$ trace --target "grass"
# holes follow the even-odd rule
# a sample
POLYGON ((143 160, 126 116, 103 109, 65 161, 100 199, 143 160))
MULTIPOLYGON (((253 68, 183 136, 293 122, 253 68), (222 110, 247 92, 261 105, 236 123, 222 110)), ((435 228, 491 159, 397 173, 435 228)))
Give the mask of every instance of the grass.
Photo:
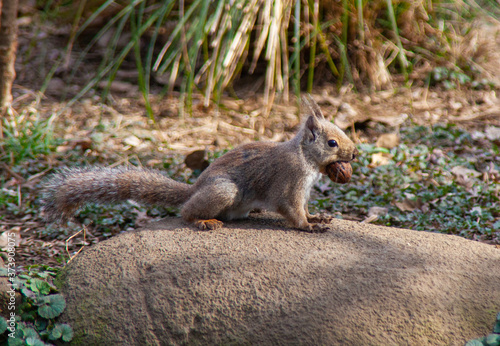
POLYGON ((138 72, 137 83, 145 101, 146 112, 155 121, 148 99, 154 75, 163 75, 167 83, 163 92, 169 94, 175 89, 180 90, 181 112, 190 112, 193 91, 204 93, 204 106, 213 101, 218 102, 226 89, 231 89, 242 75, 254 74, 262 66, 264 85, 263 89, 265 104, 274 102, 276 92, 288 101, 290 86, 299 96, 302 81, 309 93, 317 82, 335 82, 339 88, 346 83, 353 84, 358 90, 377 90, 391 88, 393 80, 401 74, 408 84, 425 77, 415 71, 429 72, 429 68, 442 67, 467 73, 471 68, 486 76, 486 70, 481 65, 490 53, 486 38, 478 41, 474 37, 478 27, 488 21, 494 21, 499 12, 499 5, 490 1, 487 7, 474 1, 397 1, 383 0, 371 1, 347 0, 326 3, 315 0, 294 1, 290 0, 271 1, 255 0, 218 1, 198 0, 188 2, 171 0, 159 1, 136 0, 126 4, 111 0, 89 1, 83 9, 82 2, 70 2, 60 7, 53 1, 44 7, 42 18, 49 20, 66 20, 72 27, 66 53, 47 75, 47 82, 62 65, 69 67, 69 57, 77 43, 85 47, 71 66, 71 73, 68 78, 77 76, 91 53, 101 57, 99 66, 86 86, 71 100, 70 104, 82 97, 102 80, 108 81, 101 95, 106 100, 119 69, 126 62, 134 64, 138 72), (95 22, 104 22, 89 40, 87 33, 95 22))
POLYGON ((20 114, 16 114, 11 107, 6 117, 2 119, 3 123, 0 127, 2 130, 2 135, 0 143, 0 161, 7 162, 13 164, 30 159, 35 159, 40 155, 48 155, 55 147, 57 142, 54 138, 52 132, 52 124, 54 117, 53 115, 48 119, 41 118, 37 108, 38 101, 32 106, 24 108, 20 114))

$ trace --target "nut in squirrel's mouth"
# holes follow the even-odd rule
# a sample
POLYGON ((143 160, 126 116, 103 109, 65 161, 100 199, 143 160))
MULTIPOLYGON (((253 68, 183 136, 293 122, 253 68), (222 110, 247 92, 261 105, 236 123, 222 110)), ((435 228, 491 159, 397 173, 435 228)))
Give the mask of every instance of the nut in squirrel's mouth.
POLYGON ((338 161, 334 161, 330 162, 324 166, 320 168, 320 173, 325 174, 323 175, 328 175, 328 173, 326 171, 327 167, 334 164, 339 163, 348 163, 351 161, 341 160, 336 160, 338 161))

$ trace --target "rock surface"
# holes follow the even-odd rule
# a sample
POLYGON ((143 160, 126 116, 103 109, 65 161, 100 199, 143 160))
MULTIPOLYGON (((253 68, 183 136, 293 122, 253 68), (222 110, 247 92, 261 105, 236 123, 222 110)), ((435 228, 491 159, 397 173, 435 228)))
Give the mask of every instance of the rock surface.
POLYGON ((227 223, 223 230, 206 232, 196 231, 177 219, 170 219, 149 225, 147 229, 121 234, 87 249, 70 262, 61 277, 68 307, 60 320, 71 323, 75 331, 74 344, 91 345, 247 344, 368 345, 463 345, 466 341, 490 333, 500 306, 500 250, 491 246, 452 236, 369 225, 346 221, 333 221, 335 231, 319 234, 310 234, 286 229, 281 223, 266 215, 257 219, 227 223))

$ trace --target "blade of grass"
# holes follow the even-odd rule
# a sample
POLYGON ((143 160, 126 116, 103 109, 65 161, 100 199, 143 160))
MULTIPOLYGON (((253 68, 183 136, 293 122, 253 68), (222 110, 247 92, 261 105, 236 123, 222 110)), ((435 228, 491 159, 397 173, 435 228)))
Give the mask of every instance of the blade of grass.
POLYGON ((154 65, 153 66, 153 70, 160 73, 164 73, 168 67, 163 64, 161 64, 164 56, 172 44, 175 39, 177 39, 180 34, 181 30, 183 30, 187 24, 194 12, 198 7, 202 0, 197 0, 190 4, 189 8, 179 19, 178 23, 171 34, 170 33, 170 38, 167 42, 162 48, 162 49, 158 55, 154 65))
POLYGON ((348 61, 346 52, 347 46, 348 35, 349 13, 349 4, 348 0, 342 0, 342 12, 341 16, 342 28, 341 44, 339 44, 340 55, 341 59, 341 66, 340 77, 338 81, 338 89, 343 84, 345 73, 346 75, 346 68, 348 68, 348 61))
POLYGON ((408 65, 408 61, 400 39, 399 32, 394 11, 391 0, 386 0, 388 13, 391 23, 395 37, 397 46, 399 50, 399 54, 398 55, 403 73, 405 78, 405 83, 407 84, 409 80, 409 77, 407 69, 408 65))
POLYGON ((146 80, 145 74, 146 74, 142 63, 141 50, 141 45, 140 40, 141 36, 139 33, 138 28, 141 24, 143 19, 145 2, 142 2, 139 7, 138 15, 136 16, 134 11, 132 12, 131 21, 130 20, 131 26, 132 37, 134 44, 134 54, 136 63, 136 67, 138 72, 138 83, 139 89, 143 97, 145 104, 147 114, 150 119, 154 125, 157 125, 152 108, 149 101, 149 86, 146 80))
POLYGON ((297 102, 300 106, 300 50, 301 52, 300 45, 300 24, 301 4, 301 0, 295 0, 294 23, 294 50, 292 58, 294 69, 294 86, 297 102))
POLYGON ((361 43, 365 44, 364 26, 363 7, 363 0, 356 0, 357 13, 358 25, 358 32, 361 43))
MULTIPOLYGON (((64 112, 91 89, 111 71, 114 76, 117 70, 121 65, 125 58, 130 52, 133 48, 135 43, 131 41, 124 47, 116 58, 105 66, 103 69, 98 72, 94 78, 81 89, 79 93, 68 102, 65 107, 58 111, 57 116, 61 115, 64 112)), ((138 29, 138 33, 141 37, 147 29, 158 19, 159 14, 155 13, 138 29)))
MULTIPOLYGON (((308 75, 307 92, 311 94, 312 90, 314 79, 315 62, 316 56, 317 33, 312 36, 310 48, 310 53, 308 71, 308 75)), ((309 5, 310 9, 312 6, 313 22, 313 26, 315 31, 318 26, 319 6, 318 1, 308 0, 309 5)))

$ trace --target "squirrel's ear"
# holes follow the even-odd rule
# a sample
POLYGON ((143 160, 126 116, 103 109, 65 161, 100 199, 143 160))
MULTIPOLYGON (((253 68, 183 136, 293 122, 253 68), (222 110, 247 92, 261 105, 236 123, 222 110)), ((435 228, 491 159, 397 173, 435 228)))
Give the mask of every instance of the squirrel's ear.
POLYGON ((307 94, 302 96, 302 100, 304 104, 308 107, 311 113, 311 115, 319 119, 325 119, 323 114, 320 108, 316 102, 314 100, 310 94, 307 94))
POLYGON ((307 142, 311 143, 315 141, 318 136, 320 129, 321 125, 317 118, 313 115, 312 115, 310 116, 309 116, 305 123, 305 137, 307 141, 307 142))

